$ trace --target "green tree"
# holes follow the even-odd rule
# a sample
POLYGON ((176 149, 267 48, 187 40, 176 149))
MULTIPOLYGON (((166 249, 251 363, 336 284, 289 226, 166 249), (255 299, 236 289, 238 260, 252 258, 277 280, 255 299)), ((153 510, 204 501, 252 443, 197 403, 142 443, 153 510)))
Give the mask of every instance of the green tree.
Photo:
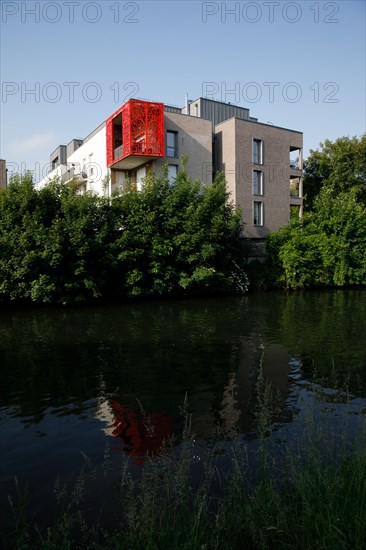
POLYGON ((304 163, 304 182, 305 204, 306 210, 313 210, 315 199, 323 187, 330 187, 335 194, 346 191, 353 187, 357 189, 361 199, 365 204, 366 200, 366 134, 358 138, 341 137, 333 142, 327 140, 320 144, 320 150, 315 151, 311 150, 308 158, 304 163))
POLYGON ((134 184, 129 184, 111 200, 91 193, 79 194, 76 184, 64 185, 54 180, 41 190, 35 190, 29 174, 12 178, 7 189, 0 194, 0 301, 27 301, 64 304, 127 296, 147 296, 225 291, 246 291, 247 279, 244 269, 246 262, 246 245, 243 239, 240 215, 229 201, 223 176, 219 175, 210 187, 190 180, 184 168, 170 184, 166 168, 161 175, 149 174, 140 193, 134 184))
POLYGON ((0 203, 0 296, 4 300, 31 300, 37 302, 54 302, 63 303, 83 301, 100 298, 104 293, 108 273, 105 257, 108 242, 111 238, 110 225, 108 218, 108 202, 91 194, 79 195, 75 185, 62 185, 55 181, 38 191, 34 188, 30 174, 12 178, 6 191, 1 194, 0 203))
POLYGON ((304 288, 314 286, 325 286, 362 285, 366 284, 366 134, 359 139, 344 137, 332 143, 328 140, 321 144, 322 151, 312 152, 305 166, 305 177, 304 184, 308 209, 301 221, 292 221, 290 225, 271 235, 268 240, 269 257, 275 281, 286 288, 304 288))
POLYGON ((246 254, 246 245, 241 236, 242 230, 240 215, 229 201, 223 176, 219 175, 211 186, 203 186, 198 182, 191 181, 184 169, 180 172, 174 182, 170 184, 166 170, 160 177, 152 174, 146 178, 141 192, 136 193, 133 185, 127 186, 120 196, 113 201, 113 207, 120 210, 121 233, 114 246, 122 270, 126 275, 125 284, 126 294, 133 296, 225 290, 246 290, 247 280, 244 270, 246 254))

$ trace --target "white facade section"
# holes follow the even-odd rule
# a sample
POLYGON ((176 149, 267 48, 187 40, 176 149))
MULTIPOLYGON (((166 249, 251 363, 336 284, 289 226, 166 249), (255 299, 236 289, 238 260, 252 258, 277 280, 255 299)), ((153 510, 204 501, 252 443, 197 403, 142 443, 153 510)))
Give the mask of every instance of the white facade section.
POLYGON ((68 164, 75 164, 75 173, 85 173, 87 176, 86 190, 94 192, 100 195, 110 195, 110 181, 106 182, 105 179, 109 172, 106 163, 106 127, 104 127, 69 156, 68 160, 68 164))
POLYGON ((65 173, 66 173, 67 169, 66 165, 60 165, 55 168, 55 169, 50 171, 49 174, 45 177, 39 182, 35 184, 35 189, 40 189, 44 187, 48 182, 55 178, 59 178, 61 179, 65 173))
POLYGON ((51 180, 56 177, 60 178, 64 183, 73 179, 80 185, 80 192, 91 191, 101 195, 111 195, 111 184, 109 174, 109 170, 106 165, 106 127, 105 125, 67 158, 67 164, 62 164, 58 166, 39 182, 35 187, 39 189, 43 187, 51 180))

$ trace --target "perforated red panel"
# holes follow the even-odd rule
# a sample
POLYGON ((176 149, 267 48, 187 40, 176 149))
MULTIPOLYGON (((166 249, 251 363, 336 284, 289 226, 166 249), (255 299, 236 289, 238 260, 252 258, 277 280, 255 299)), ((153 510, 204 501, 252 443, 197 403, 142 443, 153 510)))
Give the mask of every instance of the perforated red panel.
POLYGON ((113 123, 111 118, 109 118, 106 122, 106 156, 107 166, 109 167, 114 162, 113 157, 113 123))
POLYGON ((161 103, 155 103, 131 99, 122 106, 112 115, 107 119, 106 124, 107 165, 109 166, 131 155, 137 156, 156 157, 163 157, 165 145, 164 140, 164 105, 161 103), (121 113, 122 119, 122 130, 117 124, 116 119, 121 113), (121 138, 122 145, 117 146, 116 135, 117 139, 121 138))

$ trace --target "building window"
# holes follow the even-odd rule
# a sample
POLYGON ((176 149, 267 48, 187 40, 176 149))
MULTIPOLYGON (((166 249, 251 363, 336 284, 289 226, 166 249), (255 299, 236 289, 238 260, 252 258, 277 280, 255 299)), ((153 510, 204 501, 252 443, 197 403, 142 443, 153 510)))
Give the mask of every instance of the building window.
POLYGON ((253 194, 256 195, 263 195, 263 172, 258 170, 253 170, 253 194))
POLYGON ((256 202, 256 200, 253 204, 253 225, 258 226, 263 226, 263 213, 264 207, 263 202, 256 202))
POLYGON ((256 164, 263 164, 263 144, 262 140, 257 139, 253 139, 253 163, 256 164))
POLYGON ((300 198, 301 196, 301 178, 296 176, 290 176, 290 197, 296 198, 300 198))
POLYGON ((177 153, 177 141, 178 133, 174 131, 167 131, 167 154, 166 152, 167 157, 169 157, 174 158, 178 156, 177 153))
POLYGON ((178 166, 176 165, 169 164, 168 167, 168 178, 169 184, 173 184, 177 176, 178 172, 178 166))
POLYGON ((290 146, 290 156, 289 158, 290 168, 295 169, 297 170, 302 169, 302 150, 299 148, 295 146, 290 146))

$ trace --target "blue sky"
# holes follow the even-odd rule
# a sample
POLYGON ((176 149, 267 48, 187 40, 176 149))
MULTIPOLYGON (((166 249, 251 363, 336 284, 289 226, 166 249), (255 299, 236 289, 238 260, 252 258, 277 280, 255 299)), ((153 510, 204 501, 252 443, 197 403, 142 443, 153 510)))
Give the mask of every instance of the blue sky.
POLYGON ((247 106, 260 121, 303 131, 305 156, 327 138, 332 140, 344 135, 360 135, 365 132, 366 17, 364 1, 227 1, 98 1, 1 1, 1 157, 7 160, 10 172, 31 169, 38 180, 48 162, 50 153, 60 144, 66 144, 73 138, 83 138, 130 97, 138 97, 183 106, 185 92, 192 99, 203 96, 247 106))

